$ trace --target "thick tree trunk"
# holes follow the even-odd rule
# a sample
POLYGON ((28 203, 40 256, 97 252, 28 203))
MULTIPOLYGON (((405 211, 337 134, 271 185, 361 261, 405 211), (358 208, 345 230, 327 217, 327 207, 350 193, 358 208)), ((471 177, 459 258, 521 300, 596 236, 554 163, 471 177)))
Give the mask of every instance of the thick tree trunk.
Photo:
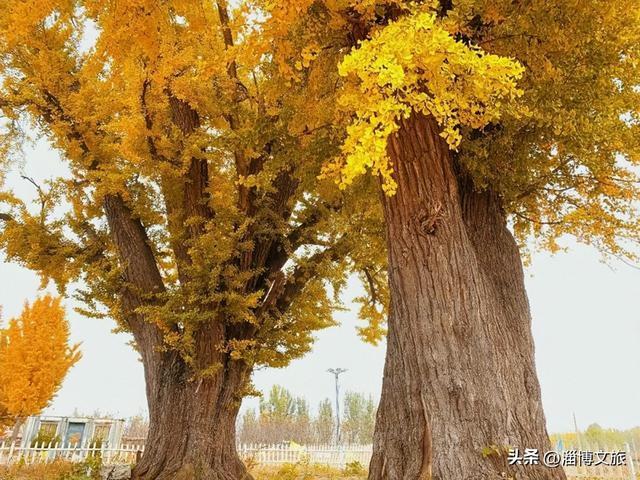
POLYGON ((248 473, 236 450, 236 420, 241 400, 241 393, 245 388, 249 373, 247 366, 231 360, 213 376, 200 380, 190 379, 183 362, 178 355, 163 355, 162 361, 145 370, 150 418, 150 426, 145 451, 139 463, 134 470, 132 480, 248 480, 252 478, 248 473))
POLYGON ((530 327, 530 315, 518 249, 507 227, 498 199, 489 193, 477 193, 456 169, 445 142, 439 137, 437 125, 431 118, 416 116, 403 123, 400 130, 389 142, 389 152, 393 162, 398 189, 397 195, 383 198, 389 253, 389 278, 391 290, 388 343, 381 402, 379 406, 369 480, 486 480, 508 478, 536 480, 565 479, 563 470, 534 466, 509 467, 506 456, 507 447, 549 449, 549 444, 534 363, 534 350, 530 327))
MULTIPOLYGON (((136 218, 120 196, 109 195, 105 197, 104 206, 112 237, 123 267, 124 284, 120 293, 123 319, 127 322, 132 332, 144 366, 147 399, 149 408, 150 426, 144 454, 133 472, 133 480, 251 480, 236 451, 235 428, 238 410, 252 370, 245 362, 232 360, 229 355, 218 348, 226 336, 224 321, 205 322, 193 333, 195 367, 187 365, 178 352, 164 350, 163 333, 160 327, 142 316, 138 309, 147 302, 153 302, 152 294, 163 293, 165 289, 144 228, 140 220, 136 218), (206 377, 195 377, 194 372, 207 369, 215 365, 220 368, 206 377), (143 298, 139 292, 143 292, 149 297, 143 298)), ((163 325, 163 329, 177 329, 177 326, 163 325)))

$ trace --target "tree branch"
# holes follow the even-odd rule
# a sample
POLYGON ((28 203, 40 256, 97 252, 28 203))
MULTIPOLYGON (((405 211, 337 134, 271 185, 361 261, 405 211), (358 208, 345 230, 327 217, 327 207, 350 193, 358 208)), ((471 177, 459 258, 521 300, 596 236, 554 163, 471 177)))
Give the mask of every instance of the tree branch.
MULTIPOLYGON (((234 46, 233 33, 231 30, 230 21, 226 0, 217 0, 216 3, 220 21, 222 26, 224 43, 227 50, 234 46)), ((236 83, 236 96, 235 101, 238 102, 248 98, 248 90, 244 84, 239 80, 236 61, 233 58, 229 63, 227 70, 229 77, 236 83)))
POLYGON ((276 307, 281 314, 286 312, 291 305, 299 296, 310 281, 316 278, 321 267, 328 261, 337 261, 343 258, 345 250, 348 245, 348 236, 345 234, 331 246, 314 254, 308 259, 304 260, 302 264, 298 265, 287 280, 281 294, 276 303, 276 307))
MULTIPOLYGON (((106 194, 103 200, 103 208, 108 221, 112 238, 125 274, 125 280, 137 290, 146 293, 158 293, 164 291, 165 287, 145 229, 140 219, 135 217, 119 194, 106 194)), ((129 290, 123 293, 123 301, 129 323, 137 342, 145 339, 147 347, 153 350, 162 343, 162 335, 158 327, 145 321, 134 310, 146 303, 137 291, 129 290)), ((44 90, 42 94, 46 102, 45 106, 34 104, 45 122, 51 127, 57 119, 62 120, 67 126, 69 130, 67 137, 78 142, 84 156, 91 158, 91 152, 75 120, 66 113, 61 103, 51 92, 44 90)), ((98 169, 98 159, 92 158, 88 170, 98 169)))
POLYGON ((41 222, 44 227, 45 219, 45 210, 47 201, 47 197, 41 186, 33 179, 25 175, 21 175, 21 178, 28 181, 30 183, 36 188, 40 202, 40 216, 41 222))
POLYGON ((373 275, 366 266, 363 270, 366 279, 369 287, 371 297, 371 301, 375 304, 379 302, 377 293, 377 289, 375 285, 375 281, 374 280, 373 275))
POLYGON ((269 276, 278 271, 284 266, 291 256, 298 248, 308 242, 308 232, 319 224, 322 220, 326 218, 328 212, 338 212, 342 207, 341 203, 336 204, 322 203, 321 206, 317 206, 311 210, 301 222, 289 232, 289 234, 281 241, 272 246, 270 254, 265 264, 269 276))

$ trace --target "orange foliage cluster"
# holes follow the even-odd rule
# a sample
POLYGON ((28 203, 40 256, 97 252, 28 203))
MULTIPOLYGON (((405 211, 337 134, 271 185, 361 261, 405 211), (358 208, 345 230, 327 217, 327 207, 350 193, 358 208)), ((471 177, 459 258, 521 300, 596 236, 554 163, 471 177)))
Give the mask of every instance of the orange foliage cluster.
POLYGON ((20 316, 9 321, 7 328, 0 330, 0 403, 3 412, 3 423, 12 423, 15 419, 38 413, 47 406, 60 387, 63 380, 68 371, 81 357, 78 344, 69 346, 69 327, 60 298, 56 298, 46 295, 35 300, 32 304, 26 303, 20 316))

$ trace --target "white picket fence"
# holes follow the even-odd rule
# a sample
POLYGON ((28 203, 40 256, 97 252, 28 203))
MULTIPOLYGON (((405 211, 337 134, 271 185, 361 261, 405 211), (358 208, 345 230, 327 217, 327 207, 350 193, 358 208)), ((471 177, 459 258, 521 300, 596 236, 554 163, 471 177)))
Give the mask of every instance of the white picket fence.
MULTIPOLYGON (((244 460, 263 465, 279 465, 289 463, 305 462, 343 468, 349 463, 358 461, 364 468, 368 466, 372 452, 372 445, 351 445, 347 446, 325 445, 315 445, 301 446, 294 444, 265 445, 261 444, 241 444, 237 446, 240 455, 244 460)), ((31 446, 21 446, 14 443, 10 444, 2 442, 0 446, 0 465, 17 464, 49 463, 58 460, 81 462, 92 456, 101 456, 104 465, 133 464, 144 451, 144 445, 121 445, 118 449, 95 445, 81 445, 39 444, 31 446)), ((569 479, 591 479, 596 478, 604 480, 636 480, 635 464, 638 458, 630 451, 626 466, 614 467, 602 465, 595 467, 564 467, 569 479)))
POLYGON ((238 450, 241 457, 246 460, 250 460, 261 465, 278 465, 288 463, 306 462, 331 466, 342 469, 346 464, 358 461, 364 467, 368 466, 372 453, 372 445, 350 445, 346 446, 326 445, 317 445, 301 446, 284 444, 280 445, 270 445, 247 444, 238 446, 238 450))
POLYGON ((5 465, 19 463, 31 464, 36 463, 50 463, 56 460, 60 460, 72 462, 81 462, 92 456, 101 456, 103 463, 108 465, 125 464, 134 464, 137 458, 144 450, 144 445, 123 445, 118 448, 111 448, 94 444, 85 445, 73 444, 43 443, 30 446, 21 446, 14 443, 9 444, 2 442, 0 446, 0 465, 5 465))
MULTIPOLYGON (((300 446, 293 444, 263 445, 259 444, 241 444, 237 446, 240 456, 244 459, 264 465, 278 465, 288 463, 295 463, 304 461, 342 468, 347 464, 356 461, 364 466, 368 465, 371 455, 372 449, 371 445, 357 446, 316 445, 312 446, 300 446)), ((35 463, 48 463, 58 460, 74 462, 81 462, 92 456, 101 456, 103 463, 108 465, 123 464, 133 464, 144 451, 144 445, 123 445, 118 448, 110 448, 105 446, 70 444, 65 445, 55 444, 38 444, 31 446, 21 446, 14 443, 10 444, 0 443, 0 465, 20 463, 30 464, 35 463)))

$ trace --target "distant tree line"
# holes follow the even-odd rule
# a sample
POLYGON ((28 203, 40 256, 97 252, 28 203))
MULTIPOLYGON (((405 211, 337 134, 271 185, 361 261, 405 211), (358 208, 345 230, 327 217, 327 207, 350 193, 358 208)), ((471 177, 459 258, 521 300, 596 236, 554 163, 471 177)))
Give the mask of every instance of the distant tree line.
MULTIPOLYGON (((327 444, 335 442, 336 420, 332 401, 327 398, 320 402, 315 415, 311 414, 309 404, 305 398, 292 395, 285 387, 274 385, 267 396, 261 399, 259 409, 247 409, 240 419, 238 429, 238 440, 243 443, 276 443, 291 441, 302 444, 327 444)), ((341 410, 341 442, 349 444, 367 444, 372 443, 376 410, 376 406, 372 398, 356 392, 348 392, 344 395, 341 410)))
POLYGON ((597 423, 593 423, 587 427, 588 428, 578 434, 574 432, 561 433, 550 435, 553 446, 556 446, 560 441, 564 448, 576 448, 581 447, 585 449, 590 449, 599 448, 603 449, 612 448, 624 448, 627 444, 636 452, 640 447, 640 426, 625 430, 621 430, 609 428, 604 428, 597 423))

